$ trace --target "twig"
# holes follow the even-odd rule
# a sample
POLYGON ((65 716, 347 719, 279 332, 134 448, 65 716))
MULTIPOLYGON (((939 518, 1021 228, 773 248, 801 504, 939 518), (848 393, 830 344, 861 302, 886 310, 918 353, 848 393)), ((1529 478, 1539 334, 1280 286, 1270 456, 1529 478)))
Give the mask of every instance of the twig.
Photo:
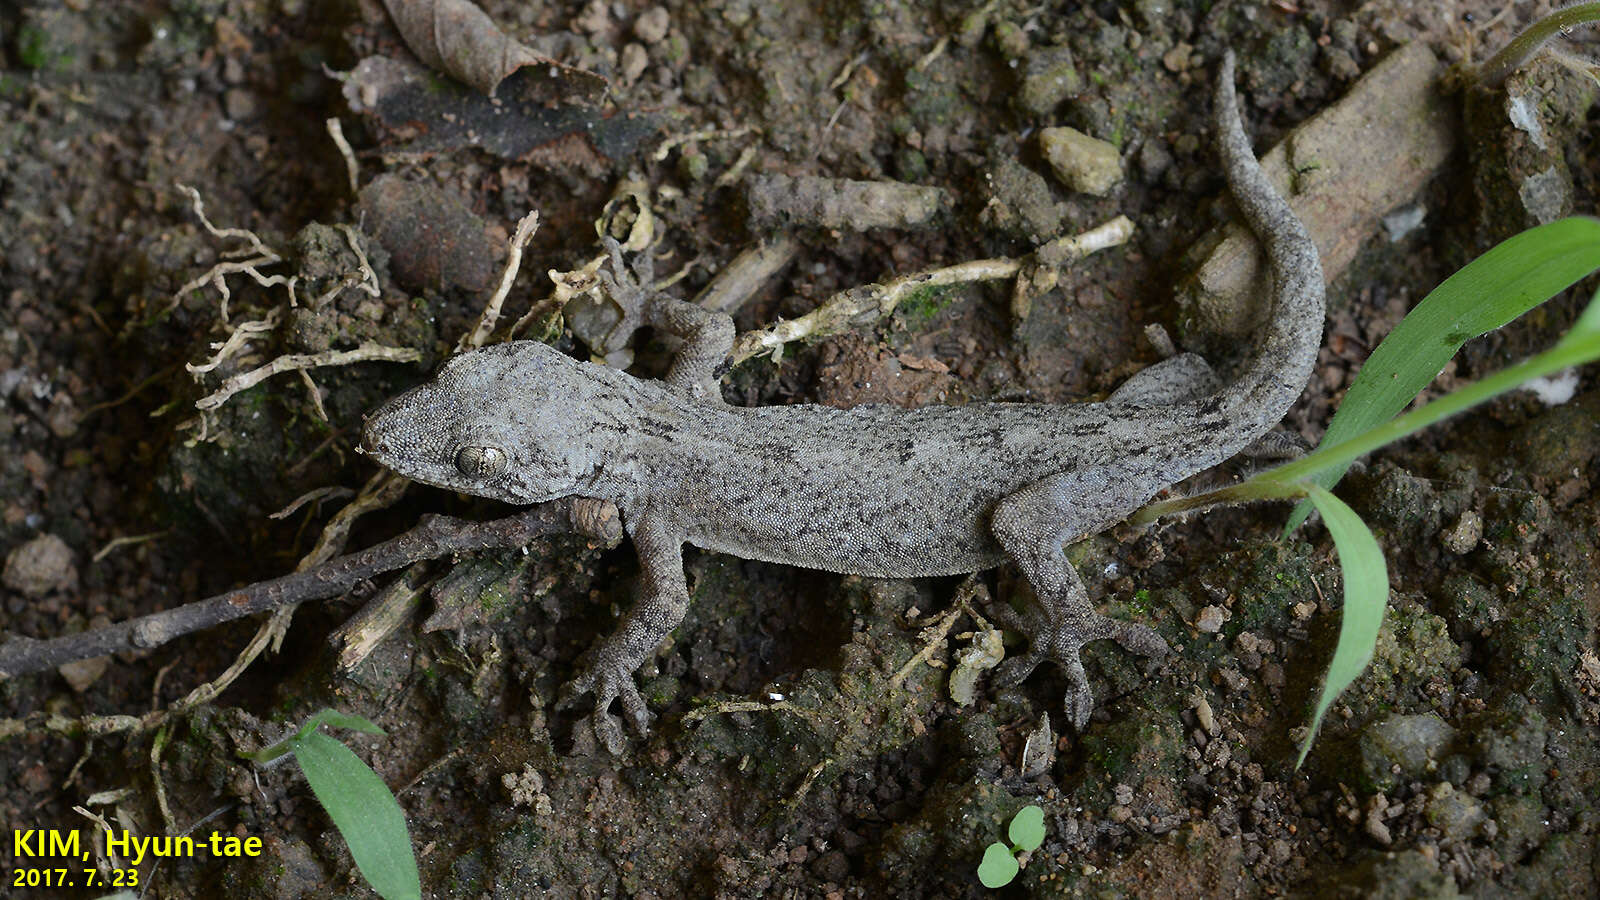
POLYGON ((149 387, 171 374, 178 368, 178 364, 174 363, 163 368, 142 380, 116 399, 97 403, 85 408, 80 415, 80 423, 87 420, 91 416, 103 410, 113 408, 129 401, 149 387))
POLYGON ((924 641, 924 646, 893 675, 889 684, 898 690, 918 665, 930 662, 934 652, 942 645, 957 618, 964 613, 972 613, 969 602, 978 592, 978 583, 975 575, 969 575, 963 582, 952 601, 950 608, 936 621, 922 630, 919 637, 924 641))
POLYGON ((146 542, 165 535, 171 530, 171 528, 132 536, 125 536, 114 538, 92 556, 91 563, 98 563, 119 547, 146 542))
POLYGON ((208 233, 221 240, 240 239, 247 242, 247 247, 219 253, 226 261, 217 263, 205 273, 182 286, 172 297, 167 309, 174 310, 188 292, 210 283, 220 294, 220 319, 225 326, 228 321, 228 304, 232 296, 224 278, 227 274, 246 273, 264 288, 284 284, 289 294, 291 307, 295 304, 295 287, 299 276, 263 275, 258 268, 283 261, 282 255, 268 247, 252 230, 238 228, 219 229, 205 216, 203 201, 199 192, 190 186, 179 183, 175 186, 190 198, 194 214, 208 233))
POLYGON ((325 423, 329 422, 329 417, 322 401, 319 387, 306 369, 300 369, 298 373, 304 386, 307 390, 308 397, 315 417, 325 423))
POLYGON ((236 228, 219 229, 210 222, 204 211, 203 201, 197 189, 181 183, 175 186, 190 198, 194 213, 208 233, 219 239, 239 238, 245 240, 250 246, 241 250, 225 251, 223 255, 244 256, 265 256, 272 257, 274 261, 280 260, 281 256, 266 246, 256 234, 248 229, 236 228))
POLYGON ((758 130, 753 126, 742 126, 742 127, 726 130, 711 128, 698 130, 670 136, 663 141, 652 154, 651 159, 656 162, 664 161, 677 146, 687 143, 708 140, 725 140, 741 137, 758 130))
POLYGON ((726 187, 735 183, 740 179, 755 157, 756 149, 753 144, 744 148, 731 166, 714 180, 713 187, 718 188, 726 187))
POLYGON ((329 636, 329 644, 338 650, 338 668, 343 671, 349 671, 364 661, 383 640, 403 623, 419 605, 425 591, 423 565, 415 564, 371 600, 359 611, 329 636))
POLYGON ((268 519, 279 520, 287 518, 302 506, 307 503, 352 496, 356 493, 351 489, 340 485, 331 485, 313 489, 301 495, 283 508, 273 513, 268 514, 268 519))
POLYGON ((498 320, 505 299, 519 270, 523 250, 539 227, 539 216, 537 211, 531 211, 520 220, 513 236, 508 243, 508 258, 498 286, 486 305, 474 329, 462 337, 456 348, 458 352, 468 349, 481 347, 491 334, 498 320))
POLYGON ((1017 294, 1030 297, 1046 280, 1052 287, 1055 268, 1101 250, 1124 243, 1133 231, 1132 221, 1122 216, 1080 234, 1062 237, 1040 246, 1031 256, 1022 259, 1000 258, 970 261, 951 266, 914 273, 885 282, 858 286, 834 295, 817 308, 800 317, 741 334, 737 337, 730 359, 733 366, 768 351, 780 356, 783 344, 802 339, 832 335, 858 325, 868 324, 890 315, 899 303, 918 291, 941 286, 1026 275, 1027 279, 1019 278, 1017 294))
POLYGON ((798 318, 779 322, 767 328, 748 331, 738 336, 730 359, 736 365, 762 353, 776 350, 788 342, 838 333, 856 324, 875 321, 889 314, 905 298, 916 291, 939 286, 1012 277, 1021 269, 1022 263, 1015 259, 998 258, 972 261, 943 268, 915 273, 886 282, 862 285, 836 294, 815 310, 798 318))
POLYGON ((719 270, 693 302, 705 308, 719 312, 734 314, 781 269, 794 259, 799 249, 799 243, 793 237, 780 233, 767 240, 758 241, 743 250, 719 270))
POLYGON ((156 734, 152 741, 149 759, 158 807, 165 827, 165 834, 172 835, 177 833, 177 826, 171 811, 161 773, 161 757, 170 735, 170 725, 164 725, 156 734))
POLYGON ((326 120, 325 125, 328 132, 344 160, 350 189, 353 196, 359 195, 359 167, 354 154, 342 131, 342 124, 336 116, 326 120))
MULTIPOLYGON (((577 532, 608 543, 621 539, 620 519, 613 505, 585 498, 572 498, 535 505, 516 515, 483 523, 443 516, 427 516, 415 528, 395 538, 304 571, 261 582, 194 603, 103 628, 48 640, 16 639, 0 646, 0 676, 9 677, 48 670, 64 663, 119 652, 151 649, 185 634, 289 604, 335 597, 363 580, 424 560, 453 553, 519 547, 542 535, 577 532)), ((0 737, 8 731, 0 726, 0 737)))
POLYGON ((225 341, 211 344, 211 348, 217 351, 207 363, 198 365, 186 363, 183 368, 193 375, 208 373, 216 368, 241 349, 248 340, 257 335, 271 332, 278 324, 281 307, 274 307, 263 319, 243 322, 233 328, 225 341))
POLYGON ((697 708, 685 714, 681 721, 686 724, 695 722, 708 717, 739 713, 787 711, 814 722, 818 713, 814 710, 802 707, 788 701, 778 701, 768 702, 744 700, 729 700, 697 708))
POLYGON ((288 355, 277 357, 267 364, 226 380, 220 389, 196 402, 196 409, 207 410, 220 406, 235 394, 252 387, 269 377, 284 372, 323 366, 334 366, 366 361, 415 362, 421 358, 421 352, 414 349, 389 347, 369 343, 348 351, 326 351, 321 353, 288 355))

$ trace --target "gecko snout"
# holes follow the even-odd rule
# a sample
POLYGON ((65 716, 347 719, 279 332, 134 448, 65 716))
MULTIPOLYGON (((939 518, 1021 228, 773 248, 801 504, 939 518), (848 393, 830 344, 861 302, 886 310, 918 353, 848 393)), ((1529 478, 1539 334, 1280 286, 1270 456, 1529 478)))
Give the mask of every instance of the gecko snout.
POLYGON ((382 457, 387 455, 389 449, 386 442, 377 436, 378 429, 374 428, 374 417, 364 415, 360 440, 355 450, 360 453, 382 457))

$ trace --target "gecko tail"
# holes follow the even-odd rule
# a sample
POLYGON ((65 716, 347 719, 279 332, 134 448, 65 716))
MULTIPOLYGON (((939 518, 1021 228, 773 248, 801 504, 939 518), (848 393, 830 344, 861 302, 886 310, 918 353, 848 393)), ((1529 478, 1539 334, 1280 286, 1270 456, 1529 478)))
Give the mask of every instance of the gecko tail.
POLYGON ((1214 95, 1218 147, 1230 191, 1250 230, 1263 245, 1272 282, 1269 320, 1255 340, 1250 357, 1235 379, 1202 405, 1202 413, 1219 417, 1238 438, 1223 458, 1230 456, 1278 422, 1299 397, 1310 376, 1322 339, 1325 315, 1324 280, 1318 250, 1303 223, 1268 178, 1255 155, 1243 126, 1235 85, 1235 58, 1231 49, 1224 54, 1214 95))

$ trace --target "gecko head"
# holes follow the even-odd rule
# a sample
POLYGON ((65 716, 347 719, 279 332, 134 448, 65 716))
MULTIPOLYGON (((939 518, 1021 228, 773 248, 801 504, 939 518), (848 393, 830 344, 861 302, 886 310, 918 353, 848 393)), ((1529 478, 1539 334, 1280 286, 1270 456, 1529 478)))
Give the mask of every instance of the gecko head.
POLYGON ((579 493, 594 479, 599 462, 593 400, 598 383, 583 371, 584 365, 538 342, 512 342, 470 351, 448 359, 433 379, 391 399, 365 417, 360 450, 401 475, 432 485, 512 503, 534 503, 579 493))

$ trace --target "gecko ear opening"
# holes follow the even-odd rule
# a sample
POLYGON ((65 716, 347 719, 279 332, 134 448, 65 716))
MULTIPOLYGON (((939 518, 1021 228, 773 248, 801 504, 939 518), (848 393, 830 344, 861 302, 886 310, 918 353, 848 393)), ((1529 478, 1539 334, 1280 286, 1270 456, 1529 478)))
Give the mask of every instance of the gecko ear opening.
POLYGON ((455 458, 455 466, 461 474, 476 478, 492 477, 503 473, 507 467, 507 458, 504 452, 497 448, 482 446, 464 446, 458 449, 455 458))

